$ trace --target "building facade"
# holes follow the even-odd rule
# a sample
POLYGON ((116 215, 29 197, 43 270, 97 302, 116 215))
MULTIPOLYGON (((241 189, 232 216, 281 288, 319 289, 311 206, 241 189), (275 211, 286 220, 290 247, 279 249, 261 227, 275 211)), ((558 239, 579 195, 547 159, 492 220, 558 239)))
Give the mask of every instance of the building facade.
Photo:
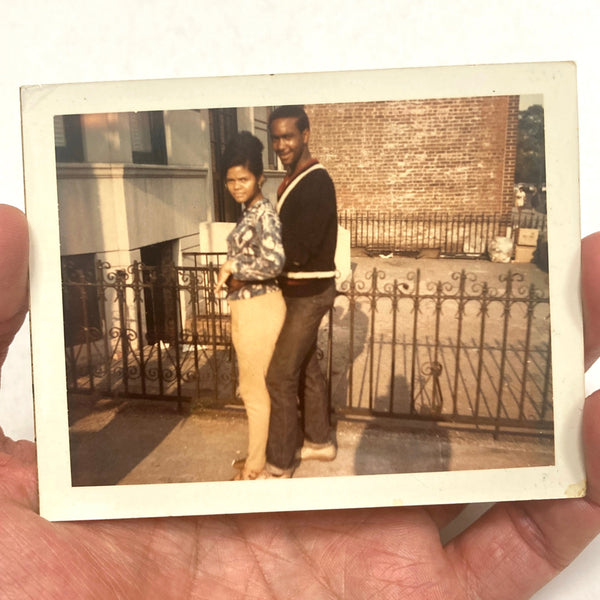
POLYGON ((519 96, 499 96, 312 105, 306 106, 311 122, 311 151, 325 164, 336 184, 339 210, 359 211, 372 210, 394 213, 445 212, 452 214, 507 214, 513 206, 519 96))
MULTIPOLYGON (((198 249, 198 226, 201 221, 236 221, 240 208, 226 195, 220 172, 220 154, 228 138, 240 128, 249 130, 264 140, 265 166, 275 166, 267 140, 266 126, 267 108, 242 109, 194 110, 69 115, 55 117, 55 132, 59 210, 62 256, 93 256, 117 266, 126 266, 148 254, 156 254, 158 245, 162 245, 161 255, 178 264, 184 252, 198 249)), ((278 173, 269 168, 267 192, 270 196, 277 184, 278 173)))

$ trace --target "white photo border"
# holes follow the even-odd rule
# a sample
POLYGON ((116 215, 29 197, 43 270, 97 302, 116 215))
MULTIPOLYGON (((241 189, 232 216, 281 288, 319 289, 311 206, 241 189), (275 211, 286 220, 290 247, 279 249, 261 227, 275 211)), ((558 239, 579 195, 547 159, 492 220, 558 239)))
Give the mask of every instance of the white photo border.
POLYGON ((584 397, 583 340, 580 292, 580 233, 576 67, 572 62, 512 64, 208 78, 61 84, 23 87, 21 93, 26 209, 30 226, 31 334, 40 501, 40 514, 51 521, 324 509, 479 502, 583 496, 586 488, 581 437, 581 414, 584 397), (293 104, 309 104, 527 94, 543 94, 545 119, 554 423, 555 464, 545 467, 297 479, 244 482, 210 482, 72 487, 71 477, 59 251, 59 232, 53 115, 293 104), (244 485, 242 503, 239 485, 244 485))

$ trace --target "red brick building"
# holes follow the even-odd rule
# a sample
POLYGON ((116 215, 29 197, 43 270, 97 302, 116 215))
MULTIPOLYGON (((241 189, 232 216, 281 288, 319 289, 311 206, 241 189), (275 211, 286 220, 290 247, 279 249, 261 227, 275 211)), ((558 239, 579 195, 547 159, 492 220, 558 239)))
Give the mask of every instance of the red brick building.
POLYGON ((305 106, 311 122, 311 151, 328 169, 336 185, 339 210, 359 211, 372 210, 406 214, 429 213, 508 215, 514 202, 514 179, 519 101, 519 96, 501 96, 309 105, 305 106))

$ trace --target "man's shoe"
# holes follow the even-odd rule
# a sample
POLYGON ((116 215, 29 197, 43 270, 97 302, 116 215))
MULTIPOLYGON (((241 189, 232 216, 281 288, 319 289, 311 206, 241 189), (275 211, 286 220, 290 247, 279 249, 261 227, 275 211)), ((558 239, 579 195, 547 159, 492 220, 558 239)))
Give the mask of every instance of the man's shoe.
POLYGON ((267 463, 264 469, 257 475, 256 479, 282 479, 291 478, 294 471, 294 467, 287 469, 281 469, 267 463))
POLYGON ((333 461, 336 457, 337 453, 337 449, 334 443, 331 442, 324 445, 317 445, 304 442, 306 443, 300 448, 297 454, 298 458, 303 461, 306 460, 333 461))

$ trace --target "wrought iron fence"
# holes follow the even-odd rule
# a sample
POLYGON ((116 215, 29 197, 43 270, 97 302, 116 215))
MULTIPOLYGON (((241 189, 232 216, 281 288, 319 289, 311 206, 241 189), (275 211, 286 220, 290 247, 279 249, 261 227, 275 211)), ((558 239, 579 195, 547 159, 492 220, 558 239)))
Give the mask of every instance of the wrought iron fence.
POLYGON ((508 215, 470 214, 461 215, 430 212, 419 214, 404 214, 397 212, 365 211, 342 211, 339 215, 339 224, 350 231, 351 247, 364 249, 368 252, 374 254, 390 252, 401 254, 416 254, 424 250, 434 250, 445 256, 481 257, 487 253, 488 244, 494 237, 505 236, 509 228, 513 230, 518 227, 539 229, 542 238, 546 231, 546 215, 527 209, 520 212, 515 209, 508 215))
POLYGON ((340 292, 327 329, 327 364, 333 410, 342 413, 360 413, 457 422, 493 427, 496 431, 509 426, 550 429, 553 421, 551 382, 550 318, 548 295, 526 279, 524 274, 509 271, 499 276, 497 282, 479 281, 476 276, 463 271, 452 274, 450 281, 435 281, 418 270, 389 281, 382 270, 374 269, 362 280, 351 279, 340 292))
MULTIPOLYGON (((322 326, 320 336, 323 365, 328 377, 332 411, 339 414, 360 413, 430 420, 446 420, 499 428, 511 426, 545 429, 552 428, 552 406, 549 307, 548 295, 519 273, 507 272, 495 282, 481 281, 467 272, 454 273, 448 281, 435 281, 420 270, 395 274, 392 279, 376 267, 362 278, 355 276, 338 291, 335 307, 322 326)), ((220 257, 190 253, 187 266, 148 267, 137 262, 125 269, 112 269, 108 263, 97 262, 95 274, 63 270, 68 391, 91 392, 114 396, 172 399, 180 404, 191 400, 215 407, 236 401, 236 365, 231 343, 228 303, 213 293, 220 257)))
POLYGON ((219 267, 218 256, 195 256, 190 266, 165 265, 159 268, 145 266, 137 261, 125 269, 112 269, 109 263, 97 262, 95 275, 63 268, 63 297, 65 317, 66 365, 68 390, 72 392, 95 392, 108 395, 176 400, 179 404, 192 398, 206 397, 214 404, 235 394, 236 374, 231 343, 230 324, 227 301, 214 295, 214 284, 219 267))

